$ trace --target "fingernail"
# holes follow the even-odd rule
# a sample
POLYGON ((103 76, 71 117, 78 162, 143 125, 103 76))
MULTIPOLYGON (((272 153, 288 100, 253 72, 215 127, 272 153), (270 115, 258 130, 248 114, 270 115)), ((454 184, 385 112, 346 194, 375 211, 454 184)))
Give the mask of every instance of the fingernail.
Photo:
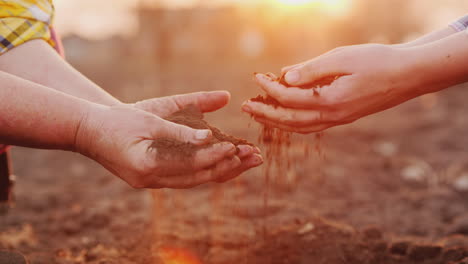
POLYGON ((255 166, 257 166, 263 163, 263 158, 261 156, 257 155, 256 155, 254 160, 253 162, 255 166))
POLYGON ((198 140, 204 140, 208 138, 210 136, 211 132, 210 130, 198 130, 197 132, 196 130, 195 138, 198 140))
POLYGON ((262 74, 258 73, 260 74, 256 74, 256 78, 259 79, 267 80, 272 81, 272 80, 269 76, 262 74))
POLYGON ((245 145, 241 145, 243 146, 237 146, 237 150, 236 155, 241 158, 245 157, 253 152, 253 148, 251 146, 245 145))
POLYGON ((287 82, 291 84, 294 83, 298 82, 300 80, 300 76, 299 71, 295 70, 293 70, 286 73, 285 78, 287 82))
POLYGON ((251 113, 252 111, 251 107, 246 104, 245 103, 242 107, 242 110, 245 112, 251 113))

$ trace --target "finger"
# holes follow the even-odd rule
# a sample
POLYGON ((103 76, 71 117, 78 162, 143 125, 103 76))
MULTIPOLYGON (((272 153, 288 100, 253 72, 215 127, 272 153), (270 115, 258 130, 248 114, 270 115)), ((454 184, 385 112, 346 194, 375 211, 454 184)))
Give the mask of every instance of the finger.
POLYGON ((230 98, 229 92, 225 91, 215 91, 211 92, 200 92, 180 95, 157 98, 147 100, 139 102, 135 104, 138 108, 152 113, 162 117, 166 117, 190 105, 194 105, 199 108, 203 112, 211 112, 219 109, 225 106, 229 102, 230 98))
POLYGON ((216 182, 221 183, 228 181, 239 176, 244 172, 252 168, 259 166, 263 164, 263 160, 262 156, 257 154, 254 154, 242 159, 242 165, 231 172, 227 174, 221 178, 217 180, 216 181, 216 182))
POLYGON ((305 62, 301 62, 303 63, 300 63, 288 66, 282 68, 281 71, 282 75, 291 70, 303 65, 304 63, 305 65, 305 62))
POLYGON ((328 55, 316 58, 307 62, 306 63, 288 71, 285 75, 285 81, 289 84, 295 86, 300 86, 312 83, 326 77, 333 76, 349 75, 350 73, 346 68, 344 63, 339 56, 328 55))
POLYGON ((213 92, 200 92, 188 94, 181 95, 177 95, 172 97, 174 102, 177 106, 179 110, 189 105, 195 105, 203 112, 210 112, 215 111, 225 106, 229 102, 230 98, 230 93, 226 91, 215 91, 213 92))
POLYGON ((208 143, 212 136, 211 130, 207 129, 194 129, 187 126, 182 125, 167 121, 154 116, 154 121, 160 121, 155 123, 152 127, 152 135, 154 139, 163 138, 168 138, 176 140, 187 143, 191 143, 197 145, 202 145, 208 143))
POLYGON ((261 150, 257 147, 253 147, 254 151, 254 154, 261 154, 261 150))
POLYGON ((182 154, 180 155, 177 153, 170 155, 158 155, 159 151, 156 147, 154 156, 151 160, 158 163, 157 170, 154 171, 158 173, 159 177, 165 177, 169 178, 177 175, 189 173, 213 167, 218 163, 227 158, 231 158, 236 155, 237 149, 232 143, 222 142, 223 143, 218 143, 208 147, 197 150, 193 157, 188 157, 182 154))
POLYGON ((225 142, 221 142, 223 143, 218 143, 206 148, 198 150, 195 154, 192 165, 193 169, 198 170, 205 169, 213 166, 217 163, 227 158, 233 157, 237 151, 236 147, 231 143, 225 142))
MULTIPOLYGON (((295 87, 287 87, 273 80, 262 74, 257 74, 256 81, 263 90, 269 95, 278 101, 281 105, 286 106, 292 108, 309 108, 318 107, 326 103, 322 101, 322 96, 315 96, 317 92, 313 89, 303 89, 295 87)), ((324 93, 329 86, 320 88, 320 93, 324 93)))
POLYGON ((254 119, 258 122, 271 127, 277 128, 284 131, 303 134, 307 134, 317 132, 319 132, 334 126, 341 125, 337 123, 329 124, 316 125, 309 127, 294 127, 282 124, 277 123, 260 117, 255 117, 254 119))
POLYGON ((270 72, 265 74, 272 79, 278 79, 278 77, 274 74, 270 72))
POLYGON ((320 124, 335 122, 337 122, 331 118, 333 116, 330 112, 326 111, 309 110, 295 109, 286 108, 279 106, 274 106, 265 104, 258 102, 248 101, 243 105, 242 110, 256 117, 261 117, 267 119, 276 123, 282 124, 294 127, 302 127, 320 124))
POLYGON ((238 146, 237 147, 238 151, 236 155, 241 159, 250 155, 254 153, 254 151, 255 151, 253 147, 248 145, 240 145, 238 146))
POLYGON ((152 188, 164 188, 185 189, 190 188, 209 182, 215 181, 225 174, 236 169, 242 164, 240 159, 236 156, 232 157, 233 158, 226 159, 219 163, 212 169, 202 170, 197 172, 193 174, 176 176, 164 178, 158 178, 156 182, 152 186, 151 184, 152 188))

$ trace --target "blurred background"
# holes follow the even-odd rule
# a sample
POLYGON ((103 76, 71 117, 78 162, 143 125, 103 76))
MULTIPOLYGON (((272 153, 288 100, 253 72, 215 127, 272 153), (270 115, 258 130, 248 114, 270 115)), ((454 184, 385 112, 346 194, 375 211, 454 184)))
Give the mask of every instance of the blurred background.
POLYGON ((133 101, 144 98, 199 90, 228 89, 237 97, 245 98, 254 94, 250 85, 251 73, 269 71, 278 73, 281 67, 302 61, 339 46, 371 42, 382 43, 397 43, 407 41, 443 26, 466 13, 468 2, 461 0, 387 0, 383 1, 361 0, 163 0, 83 0, 79 1, 65 0, 56 0, 56 27, 64 39, 68 60, 103 87, 124 101, 133 101))
MULTIPOLYGON (((229 90, 233 100, 224 110, 206 116, 213 124, 232 134, 257 142, 260 127, 240 112, 240 103, 261 93, 252 80, 252 72, 280 72, 281 67, 306 60, 339 46, 372 42, 390 44, 408 41, 436 29, 441 28, 468 12, 468 0, 159 0, 55 0, 56 12, 55 25, 63 40, 68 61, 92 80, 124 102, 133 102, 148 98, 206 90, 229 90)), ((466 103, 468 92, 460 87, 436 94, 424 96, 391 110, 366 118, 350 125, 331 129, 319 143, 313 134, 300 139, 313 145, 322 144, 324 155, 313 155, 307 162, 300 159, 302 146, 292 146, 292 159, 302 160, 286 176, 294 180, 294 187, 276 191, 273 201, 279 217, 271 223, 282 223, 307 217, 314 213, 358 227, 373 225, 400 236, 410 236, 434 242, 454 233, 462 237, 459 241, 449 240, 445 243, 468 243, 468 125, 466 103)), ((20 249, 33 259, 33 263, 99 263, 104 259, 117 259, 119 263, 148 263, 140 259, 146 254, 131 257, 137 247, 143 249, 149 246, 138 234, 146 233, 156 221, 169 230, 180 229, 182 233, 203 239, 206 226, 187 216, 193 214, 206 218, 213 210, 203 207, 218 196, 227 197, 223 208, 241 208, 247 217, 263 219, 253 213, 261 204, 264 188, 261 168, 252 171, 238 180, 218 187, 214 185, 203 186, 194 190, 159 193, 168 209, 153 220, 150 192, 133 190, 93 162, 73 153, 13 148, 14 165, 17 176, 16 205, 6 216, 0 216, 0 246, 20 249), (227 191, 239 185, 245 186, 240 199, 227 191), (186 227, 201 225, 196 232, 186 227), (178 219, 176 211, 185 211, 178 219)), ((253 221, 231 217, 233 222, 224 222, 224 227, 246 227, 253 221)), ((251 239, 256 233, 247 227, 235 233, 245 235, 242 239, 251 239)), ((237 239, 232 237, 221 235, 221 239, 237 239)), ((222 215, 227 212, 220 210, 215 214, 222 215)))

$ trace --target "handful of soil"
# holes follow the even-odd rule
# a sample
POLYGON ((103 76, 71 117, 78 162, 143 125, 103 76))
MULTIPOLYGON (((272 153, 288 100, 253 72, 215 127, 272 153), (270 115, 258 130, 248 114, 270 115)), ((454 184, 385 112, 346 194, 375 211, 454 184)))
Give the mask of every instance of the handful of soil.
MULTIPOLYGON (((293 86, 301 89, 312 89, 315 96, 319 96, 321 87, 329 85, 341 76, 328 76, 315 81, 310 84, 299 86, 293 86)), ((259 95, 257 97, 249 99, 254 102, 258 102, 274 106, 275 108, 281 105, 277 100, 272 97, 268 95, 265 96, 259 95)), ((267 73, 265 74, 273 80, 287 87, 287 88, 292 87, 285 80, 285 73, 278 77, 272 73, 267 73)))
POLYGON ((203 118, 203 113, 194 105, 190 105, 179 111, 174 113, 165 119, 168 121, 187 126, 196 129, 210 129, 212 132, 212 138, 208 144, 200 146, 167 138, 160 139, 153 141, 152 147, 157 149, 160 154, 164 157, 179 156, 186 158, 191 158, 198 150, 209 147, 214 144, 222 142, 230 142, 236 146, 243 145, 255 146, 253 144, 244 139, 237 138, 233 136, 225 134, 217 128, 210 125, 203 118))

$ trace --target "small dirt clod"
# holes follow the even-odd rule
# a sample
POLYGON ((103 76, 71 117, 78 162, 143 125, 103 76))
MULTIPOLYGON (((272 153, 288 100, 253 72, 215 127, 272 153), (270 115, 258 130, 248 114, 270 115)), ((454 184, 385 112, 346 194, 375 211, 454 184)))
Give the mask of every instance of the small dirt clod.
POLYGON ((253 144, 244 139, 237 138, 226 134, 217 128, 210 125, 203 118, 203 114, 198 107, 194 105, 190 105, 185 108, 171 115, 165 119, 169 121, 196 129, 210 129, 213 135, 211 140, 208 144, 200 146, 167 138, 158 139, 153 142, 152 147, 157 149, 159 154, 164 157, 179 156, 189 158, 193 156, 197 150, 205 148, 217 143, 224 142, 230 142, 236 146, 243 145, 255 146, 253 144))

